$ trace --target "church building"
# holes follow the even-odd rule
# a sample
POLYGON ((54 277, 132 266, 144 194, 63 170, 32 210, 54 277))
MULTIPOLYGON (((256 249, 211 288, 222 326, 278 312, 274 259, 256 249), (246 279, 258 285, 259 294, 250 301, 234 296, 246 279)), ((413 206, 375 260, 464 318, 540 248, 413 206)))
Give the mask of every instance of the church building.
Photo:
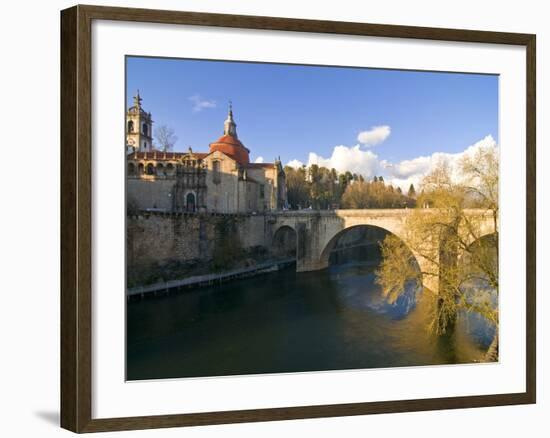
POLYGON ((126 121, 127 177, 127 204, 130 209, 139 210, 182 212, 245 213, 252 214, 284 209, 286 203, 286 191, 285 174, 280 160, 270 163, 251 163, 249 159, 250 150, 244 146, 238 137, 232 109, 230 105, 222 136, 210 144, 207 152, 197 152, 190 149, 186 152, 163 152, 155 149, 152 136, 152 116, 142 108, 142 100, 138 93, 134 98, 134 105, 127 110, 126 121))

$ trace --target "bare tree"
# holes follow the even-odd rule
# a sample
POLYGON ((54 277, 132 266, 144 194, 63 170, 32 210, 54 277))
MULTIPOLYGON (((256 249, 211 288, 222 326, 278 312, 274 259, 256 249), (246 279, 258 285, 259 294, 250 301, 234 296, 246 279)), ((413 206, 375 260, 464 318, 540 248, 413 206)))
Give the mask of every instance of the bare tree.
POLYGON ((444 165, 440 165, 424 178, 418 206, 428 201, 433 207, 429 213, 414 210, 406 220, 404 238, 400 240, 394 236, 388 236, 382 244, 383 261, 377 272, 377 280, 389 302, 394 302, 403 292, 405 283, 413 278, 420 282, 423 276, 438 278, 439 288, 433 295, 433 317, 428 326, 440 335, 452 330, 459 311, 474 312, 481 315, 496 327, 495 336, 486 356, 487 361, 498 360, 498 308, 491 303, 490 290, 498 292, 499 283, 498 270, 498 160, 495 149, 480 149, 475 156, 463 159, 460 164, 464 179, 459 183, 452 180, 450 169, 444 165), (422 273, 413 267, 413 254, 429 262, 422 273), (484 230, 482 224, 487 215, 493 218, 492 226, 484 230), (472 202, 472 196, 479 213, 474 215, 467 208, 472 202), (462 261, 458 263, 459 254, 462 261))
POLYGON ((155 139, 157 143, 159 150, 165 152, 172 151, 174 146, 178 139, 176 135, 174 130, 166 125, 160 125, 155 130, 155 139))

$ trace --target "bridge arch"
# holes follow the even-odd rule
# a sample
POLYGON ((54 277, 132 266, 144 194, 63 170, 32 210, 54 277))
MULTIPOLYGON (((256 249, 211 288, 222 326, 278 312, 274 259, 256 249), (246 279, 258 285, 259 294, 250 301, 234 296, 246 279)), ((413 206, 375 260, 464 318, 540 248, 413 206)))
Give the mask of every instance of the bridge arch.
MULTIPOLYGON (((325 245, 320 254, 319 261, 322 266, 328 266, 331 252, 333 251, 338 243, 346 234, 353 230, 361 229, 362 228, 368 230, 373 230, 374 234, 383 235, 385 239, 385 235, 392 235, 398 238, 402 241, 398 235, 387 229, 376 225, 372 225, 367 223, 368 224, 359 224, 347 227, 337 232, 325 245)), ((409 249, 413 258, 416 263, 416 267, 420 272, 420 264, 418 259, 414 253, 409 249)), ((375 241, 380 244, 383 238, 375 241)))
POLYGON ((467 251, 462 251, 459 255, 458 260, 460 263, 475 264, 482 271, 495 273, 494 274, 498 277, 499 256, 498 251, 499 244, 498 239, 498 232, 490 232, 480 236, 468 244, 467 251))
POLYGON ((468 248, 471 248, 475 246, 485 245, 489 245, 494 247, 498 247, 498 232, 490 231, 487 232, 479 236, 474 240, 469 243, 468 248))
MULTIPOLYGON (((338 238, 338 235, 355 226, 368 226, 379 227, 401 239, 406 231, 406 220, 414 210, 406 209, 369 209, 363 210, 307 211, 286 211, 273 214, 269 220, 270 230, 276 230, 280 227, 287 225, 294 229, 297 235, 297 245, 296 268, 297 272, 304 272, 320 270, 328 267, 330 252, 338 238)), ((424 288, 438 295, 439 291, 438 261, 424 257, 415 251, 411 251, 414 259, 420 268, 424 288)), ((492 215, 480 210, 470 210, 466 213, 473 218, 478 218, 481 231, 485 234, 492 232, 495 228, 492 215)), ((430 210, 426 210, 425 214, 430 214, 430 210)), ((269 233, 273 239, 274 232, 269 233)))
POLYGON ((273 235, 272 244, 272 251, 275 256, 281 257, 296 258, 297 256, 297 243, 298 239, 297 232, 294 227, 287 225, 283 225, 276 229, 273 235))

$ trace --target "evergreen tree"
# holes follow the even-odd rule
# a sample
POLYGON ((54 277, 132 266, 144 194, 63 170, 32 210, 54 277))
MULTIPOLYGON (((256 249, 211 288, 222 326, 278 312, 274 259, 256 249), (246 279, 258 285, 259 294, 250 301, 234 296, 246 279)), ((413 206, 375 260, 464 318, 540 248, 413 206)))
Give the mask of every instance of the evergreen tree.
POLYGON ((331 169, 314 164, 310 166, 303 166, 297 169, 289 166, 285 166, 288 205, 292 209, 310 208, 323 210, 338 208, 396 208, 413 207, 416 203, 414 199, 405 197, 399 188, 395 188, 391 185, 385 185, 382 177, 375 176, 372 182, 367 182, 362 174, 353 174, 348 171, 339 174, 335 168, 331 169))
POLYGON ((408 192, 408 197, 413 198, 417 197, 416 196, 416 192, 413 184, 411 182, 408 192))

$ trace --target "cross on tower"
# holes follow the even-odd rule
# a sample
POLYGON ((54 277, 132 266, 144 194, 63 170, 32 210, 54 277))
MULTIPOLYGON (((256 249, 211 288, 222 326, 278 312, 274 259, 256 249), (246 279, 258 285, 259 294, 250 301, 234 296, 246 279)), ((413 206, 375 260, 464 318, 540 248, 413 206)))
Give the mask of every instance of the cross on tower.
POLYGON ((134 96, 134 105, 139 108, 141 107, 142 98, 141 98, 139 93, 139 89, 137 90, 137 94, 138 95, 134 96))

